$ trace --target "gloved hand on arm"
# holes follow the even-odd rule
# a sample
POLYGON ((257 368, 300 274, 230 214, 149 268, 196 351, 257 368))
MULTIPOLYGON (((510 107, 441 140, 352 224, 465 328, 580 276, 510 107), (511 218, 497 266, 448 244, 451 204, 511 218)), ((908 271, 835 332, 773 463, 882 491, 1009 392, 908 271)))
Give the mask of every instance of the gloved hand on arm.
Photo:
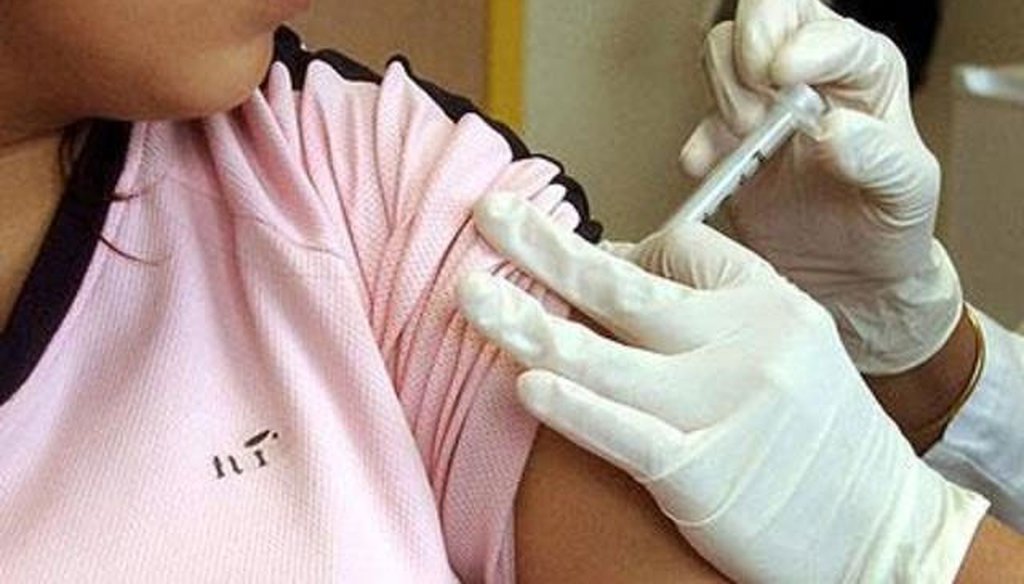
POLYGON ((801 135, 779 153, 727 207, 738 238, 827 308, 835 319, 845 345, 861 373, 886 375, 904 372, 925 362, 943 346, 962 317, 963 299, 956 271, 942 246, 933 238, 941 184, 940 168, 917 131, 911 109, 905 60, 891 40, 833 12, 818 0, 740 0, 735 23, 720 24, 707 38, 704 66, 718 108, 695 131, 681 154, 682 165, 695 176, 702 176, 765 116, 772 90, 803 82, 821 91, 832 108, 823 121, 823 134, 813 139, 801 135))
POLYGON ((954 578, 987 507, 986 500, 943 479, 924 465, 876 403, 843 348, 830 315, 755 254, 702 225, 691 225, 618 250, 629 262, 560 231, 528 203, 495 194, 481 201, 475 215, 477 227, 492 245, 617 337, 605 338, 583 326, 548 315, 534 299, 503 280, 477 273, 466 277, 459 289, 463 313, 478 329, 529 369, 519 380, 519 397, 529 411, 577 444, 621 468, 642 483, 693 546, 728 576, 741 581, 792 582, 883 581, 949 582, 954 578), (676 280, 660 278, 640 266, 676 280))

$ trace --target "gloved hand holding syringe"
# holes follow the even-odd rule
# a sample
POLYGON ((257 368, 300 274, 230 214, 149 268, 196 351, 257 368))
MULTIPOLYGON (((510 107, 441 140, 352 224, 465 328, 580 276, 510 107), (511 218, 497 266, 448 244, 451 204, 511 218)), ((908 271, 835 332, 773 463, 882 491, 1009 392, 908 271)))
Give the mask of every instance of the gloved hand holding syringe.
MULTIPOLYGON (((598 250, 547 219, 539 209, 515 197, 491 196, 476 205, 476 228, 495 249, 611 333, 604 335, 547 313, 539 303, 500 277, 476 273, 459 286, 460 305, 469 322, 529 369, 518 381, 519 398, 529 412, 580 446, 627 472, 644 486, 690 544, 725 575, 741 582, 864 581, 951 582, 978 562, 961 569, 989 503, 927 468, 871 394, 861 373, 895 374, 934 354, 960 316, 962 297, 953 266, 932 236, 940 186, 939 166, 914 126, 905 69, 894 44, 813 0, 740 0, 736 22, 719 25, 708 37, 705 63, 718 107, 702 122, 683 150, 681 161, 691 175, 709 178, 668 226, 637 243, 608 243, 598 250), (829 112, 821 117, 822 132, 779 151, 800 124, 782 120, 764 90, 801 85, 828 88, 829 112), (774 153, 779 159, 729 209, 735 236, 756 254, 700 224, 774 153), (768 119, 751 133, 751 122, 768 119)), ((990 528, 977 537, 980 550, 992 540, 990 528)))
POLYGON ((828 107, 821 95, 807 85, 797 85, 780 93, 779 97, 761 125, 747 136, 736 150, 722 160, 707 176, 700 186, 681 208, 661 229, 668 230, 682 222, 701 222, 716 212, 722 203, 747 183, 768 160, 799 131, 811 136, 820 134, 820 119, 827 111, 828 107))
POLYGON ((542 304, 502 277, 484 273, 467 274, 457 289, 463 316, 528 370, 516 382, 520 401, 531 414, 581 447, 619 467, 644 486, 686 540, 726 576, 740 582, 867 581, 952 582, 990 505, 985 498, 946 480, 923 463, 876 400, 846 352, 831 315, 761 257, 700 223, 802 127, 825 111, 824 102, 806 87, 787 92, 759 127, 716 170, 669 225, 636 244, 611 244, 599 249, 549 220, 536 206, 517 197, 499 193, 483 198, 474 209, 475 227, 495 250, 551 289, 609 334, 602 334, 547 312, 542 304))

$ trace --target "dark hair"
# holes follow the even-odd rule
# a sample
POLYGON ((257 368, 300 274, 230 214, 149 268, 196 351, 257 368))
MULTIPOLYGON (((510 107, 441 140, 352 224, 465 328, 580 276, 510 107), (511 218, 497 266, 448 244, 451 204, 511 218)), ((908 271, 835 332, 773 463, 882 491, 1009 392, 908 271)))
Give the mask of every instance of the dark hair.
MULTIPOLYGON (((85 119, 65 127, 62 133, 59 156, 64 185, 63 195, 89 207, 96 206, 106 206, 113 202, 129 199, 133 196, 115 193, 116 186, 125 164, 132 127, 132 122, 102 119, 85 119)), ((118 255, 130 260, 149 264, 153 263, 119 249, 102 234, 102 223, 90 227, 101 242, 118 255)))
POLYGON ((83 202, 101 203, 122 199, 114 191, 126 158, 132 122, 100 119, 88 119, 71 124, 63 130, 60 148, 60 163, 65 184, 65 196, 74 197, 83 202))

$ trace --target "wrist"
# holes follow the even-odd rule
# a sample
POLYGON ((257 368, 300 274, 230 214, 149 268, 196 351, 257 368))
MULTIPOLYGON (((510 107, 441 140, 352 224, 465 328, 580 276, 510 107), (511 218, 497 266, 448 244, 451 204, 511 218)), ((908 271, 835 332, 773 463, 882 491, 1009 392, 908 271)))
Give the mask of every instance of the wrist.
POLYGON ((920 455, 940 440, 948 425, 966 402, 976 385, 984 359, 984 341, 979 326, 966 307, 949 339, 938 352, 922 365, 901 374, 889 376, 865 376, 866 381, 885 411, 897 424, 920 455))
POLYGON ((901 280, 867 288, 827 304, 835 319, 846 348, 857 367, 864 375, 891 376, 915 370, 935 356, 951 337, 963 315, 963 297, 958 275, 952 262, 942 245, 934 239, 927 260, 918 272, 901 280))

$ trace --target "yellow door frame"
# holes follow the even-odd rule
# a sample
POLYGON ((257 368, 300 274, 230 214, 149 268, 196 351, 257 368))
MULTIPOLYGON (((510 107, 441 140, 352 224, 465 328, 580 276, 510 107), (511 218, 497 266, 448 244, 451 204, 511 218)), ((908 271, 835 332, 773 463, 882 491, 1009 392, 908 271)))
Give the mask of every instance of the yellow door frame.
POLYGON ((488 21, 488 56, 486 93, 487 105, 490 115, 517 130, 522 130, 524 118, 523 90, 524 74, 524 45, 523 36, 525 0, 489 0, 488 21))

